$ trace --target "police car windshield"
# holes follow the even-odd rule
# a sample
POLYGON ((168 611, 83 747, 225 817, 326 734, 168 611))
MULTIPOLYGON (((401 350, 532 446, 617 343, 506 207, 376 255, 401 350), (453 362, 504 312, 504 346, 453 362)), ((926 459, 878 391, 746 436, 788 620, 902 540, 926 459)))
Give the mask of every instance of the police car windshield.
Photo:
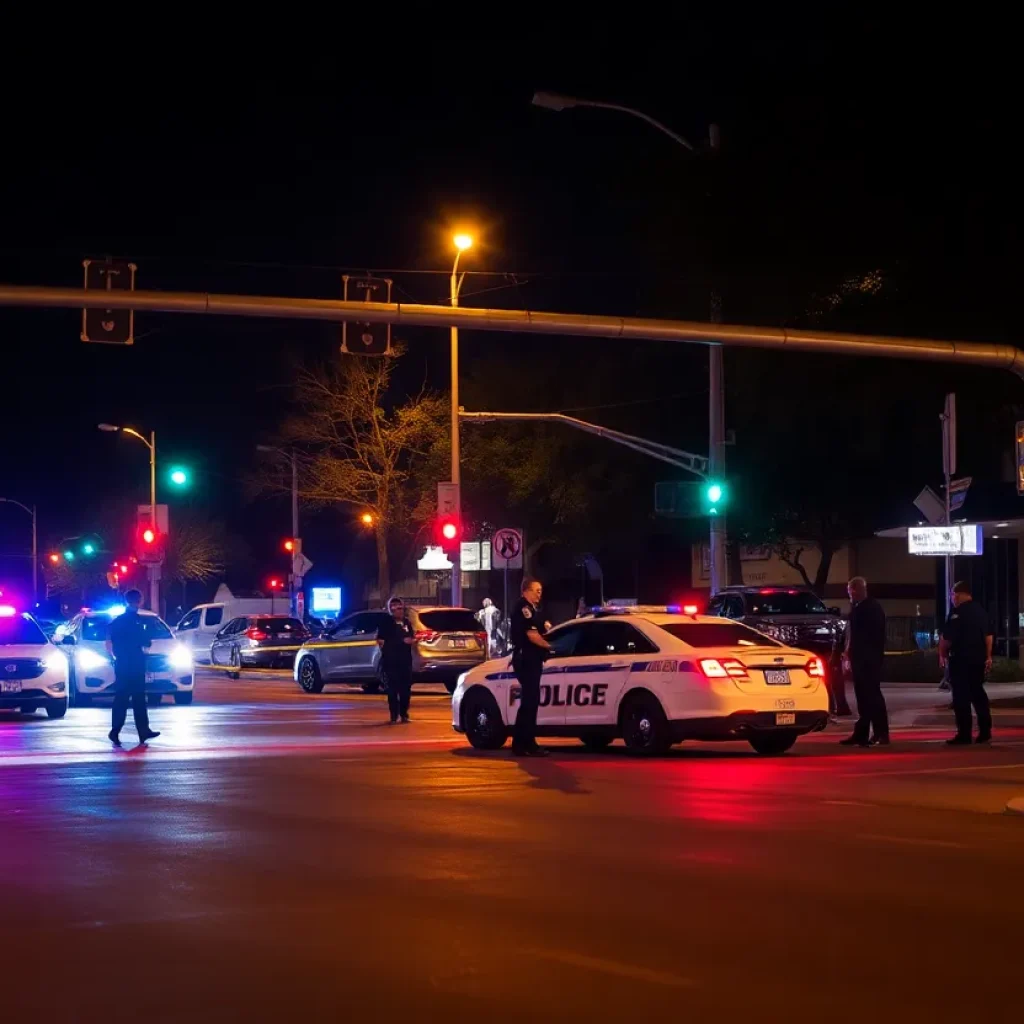
POLYGON ((779 647, 783 645, 758 632, 739 623, 693 622, 682 622, 678 623, 659 624, 659 627, 693 648, 732 647, 779 647))
MULTIPOLYGON (((104 642, 108 636, 111 620, 110 615, 100 615, 87 617, 83 623, 83 639, 87 641, 104 642)), ((140 615, 140 621, 143 633, 151 639, 171 639, 172 635, 168 627, 158 618, 152 615, 140 615)))
POLYGON ((800 591, 791 593, 787 591, 747 594, 748 615, 792 615, 827 614, 827 609, 819 598, 811 593, 800 591))
POLYGON ((26 615, 15 615, 11 616, 0 617, 0 646, 23 645, 43 645, 47 643, 47 639, 36 623, 26 615))

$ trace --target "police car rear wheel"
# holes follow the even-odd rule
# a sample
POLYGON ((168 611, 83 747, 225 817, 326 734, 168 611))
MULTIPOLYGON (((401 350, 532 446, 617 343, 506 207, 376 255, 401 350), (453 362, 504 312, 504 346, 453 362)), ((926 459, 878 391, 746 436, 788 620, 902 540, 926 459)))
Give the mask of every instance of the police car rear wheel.
POLYGON ((652 695, 639 694, 628 699, 622 714, 622 733, 627 750, 634 754, 648 756, 666 753, 671 745, 671 739, 666 718, 659 702, 652 695))
POLYGON ((472 746, 477 749, 490 750, 500 749, 506 742, 506 730, 497 704, 490 692, 479 690, 468 693, 462 705, 462 717, 465 733, 472 746))
POLYGON ((749 743, 758 754, 768 756, 781 754, 786 752, 796 743, 797 733, 786 730, 780 730, 759 735, 749 737, 749 743))
POLYGON ((321 677, 318 666, 312 657, 305 657, 300 664, 298 676, 299 685, 306 693, 321 693, 324 687, 324 683, 321 677))
POLYGON ((611 736, 599 736, 588 736, 580 737, 582 743, 588 750, 596 752, 606 750, 612 743, 614 738, 611 736))

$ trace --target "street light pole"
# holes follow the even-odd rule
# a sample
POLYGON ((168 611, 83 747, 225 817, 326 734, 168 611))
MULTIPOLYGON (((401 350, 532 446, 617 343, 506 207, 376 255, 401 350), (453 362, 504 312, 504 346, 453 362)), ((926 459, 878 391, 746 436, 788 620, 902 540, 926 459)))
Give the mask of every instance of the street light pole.
POLYGON ((32 587, 33 601, 38 600, 38 560, 37 527, 37 507, 34 505, 30 507, 14 499, 0 498, 0 503, 7 503, 17 506, 30 515, 32 526, 32 587))
MULTIPOLYGON (((461 486, 459 408, 459 343, 458 328, 454 325, 450 329, 450 345, 451 379, 450 385, 451 481, 455 486, 458 504, 456 511, 458 521, 461 525, 461 486)), ((454 237, 456 252, 450 282, 450 297, 452 308, 457 307, 464 275, 459 276, 458 271, 461 253, 472 246, 472 239, 469 235, 459 234, 454 237)), ((462 603, 461 558, 461 537, 450 556, 452 565, 451 596, 451 607, 458 607, 462 603)))
MULTIPOLYGON (((711 479, 723 480, 725 471, 724 384, 724 370, 721 346, 712 344, 709 348, 709 446, 711 479)), ((553 111, 561 111, 575 107, 587 107, 623 113, 643 121, 689 151, 694 153, 694 147, 689 141, 649 115, 630 107, 547 92, 535 92, 532 101, 534 105, 553 111)), ((726 567, 727 531, 724 516, 710 516, 709 529, 710 569, 711 573, 710 588, 713 597, 725 584, 727 579, 726 567)), ((712 294, 710 320, 714 323, 721 323, 721 309, 717 294, 712 294)), ((717 148, 718 135, 716 127, 712 126, 711 135, 712 148, 717 148)))
MULTIPOLYGON (((151 430, 149 440, 132 427, 123 427, 102 422, 97 428, 106 432, 120 432, 133 436, 142 442, 149 450, 150 482, 150 526, 155 532, 157 529, 156 456, 156 432, 151 430)), ((149 582, 149 607, 155 614, 160 615, 160 597, 159 593, 160 565, 149 564, 146 569, 149 582)))

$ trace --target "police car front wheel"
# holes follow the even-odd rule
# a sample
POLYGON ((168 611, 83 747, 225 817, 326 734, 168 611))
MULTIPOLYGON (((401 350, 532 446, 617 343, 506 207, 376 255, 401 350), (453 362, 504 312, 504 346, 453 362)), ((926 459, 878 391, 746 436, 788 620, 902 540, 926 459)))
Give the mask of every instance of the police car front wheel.
POLYGON ((641 693, 628 697, 623 706, 621 717, 622 734, 626 748, 631 753, 639 755, 656 755, 665 753, 671 745, 671 737, 667 720, 659 701, 652 694, 641 693))
POLYGON ((462 704, 462 718, 464 731, 471 745, 476 749, 493 750, 501 748, 505 743, 507 738, 506 729, 496 702, 490 693, 482 689, 473 689, 465 697, 462 704))
POLYGON ((67 698, 58 700, 47 700, 46 705, 46 712, 49 719, 60 719, 65 717, 68 709, 68 701, 67 698))

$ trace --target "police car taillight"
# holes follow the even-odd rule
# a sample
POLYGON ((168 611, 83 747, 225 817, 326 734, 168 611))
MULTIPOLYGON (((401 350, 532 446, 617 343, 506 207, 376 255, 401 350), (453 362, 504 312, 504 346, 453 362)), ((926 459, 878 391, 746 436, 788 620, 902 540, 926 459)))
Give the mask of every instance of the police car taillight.
POLYGON ((709 659, 700 659, 699 664, 701 671, 706 678, 738 678, 745 679, 749 677, 744 665, 736 659, 709 659))
POLYGON ((815 657, 810 659, 805 666, 805 670, 809 676, 817 678, 824 678, 825 674, 824 666, 820 658, 815 657))

